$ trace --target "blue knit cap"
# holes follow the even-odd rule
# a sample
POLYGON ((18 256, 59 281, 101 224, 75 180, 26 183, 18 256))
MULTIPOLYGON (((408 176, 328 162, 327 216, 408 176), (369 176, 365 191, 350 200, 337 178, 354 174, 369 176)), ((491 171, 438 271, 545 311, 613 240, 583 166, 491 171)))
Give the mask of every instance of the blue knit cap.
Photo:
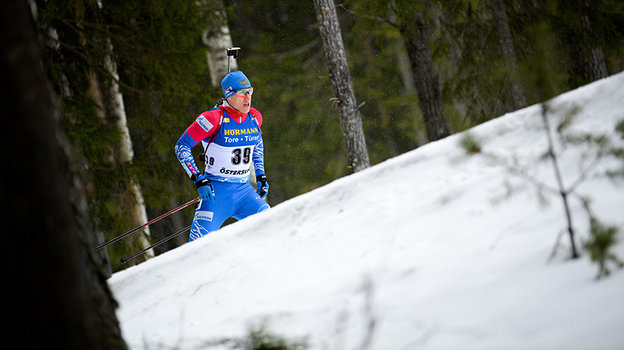
POLYGON ((221 83, 222 88, 226 99, 230 97, 235 94, 237 90, 248 88, 252 87, 248 79, 242 71, 233 71, 224 77, 221 83))

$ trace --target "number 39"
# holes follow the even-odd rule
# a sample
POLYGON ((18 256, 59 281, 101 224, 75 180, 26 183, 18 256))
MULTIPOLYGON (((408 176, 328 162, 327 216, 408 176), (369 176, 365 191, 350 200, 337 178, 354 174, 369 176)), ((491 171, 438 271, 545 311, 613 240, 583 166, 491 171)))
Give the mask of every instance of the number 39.
POLYGON ((241 163, 242 160, 243 164, 247 164, 250 162, 251 148, 246 147, 246 148, 241 149, 241 148, 234 149, 232 153, 233 155, 232 159, 232 164, 237 165, 241 163))

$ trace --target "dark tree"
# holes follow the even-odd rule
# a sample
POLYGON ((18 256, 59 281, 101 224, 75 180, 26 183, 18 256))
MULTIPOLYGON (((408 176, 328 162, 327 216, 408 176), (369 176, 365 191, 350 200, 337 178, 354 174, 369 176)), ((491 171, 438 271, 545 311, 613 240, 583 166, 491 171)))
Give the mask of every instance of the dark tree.
POLYGON ((0 4, 0 68, 5 86, 1 101, 3 108, 2 146, 4 166, 0 176, 2 180, 2 215, 1 222, 5 248, 2 265, 10 272, 5 278, 5 300, 10 302, 9 315, 5 315, 8 339, 16 348, 33 349, 126 349, 114 311, 116 304, 101 272, 96 267, 90 247, 81 231, 85 227, 80 223, 85 210, 74 174, 69 165, 70 148, 60 126, 62 112, 58 97, 54 94, 45 67, 37 33, 28 2, 24 0, 5 0, 0 4))
POLYGON ((360 115, 347 62, 342 36, 335 5, 333 0, 314 0, 317 18, 319 23, 322 40, 331 80, 338 107, 341 126, 346 145, 349 167, 356 172, 369 167, 370 163, 360 115))
POLYGON ((606 14, 611 11, 606 1, 562 1, 558 0, 558 16, 554 16, 554 28, 561 40, 568 50, 570 61, 570 79, 573 88, 608 76, 608 72, 603 47, 607 40, 605 23, 610 23, 606 14))
MULTIPOLYGON (((508 70, 512 72, 517 72, 518 68, 518 61, 510 28, 508 18, 503 0, 491 0, 490 5, 499 41, 499 48, 508 70)), ((510 81, 513 105, 514 109, 519 109, 527 105, 525 91, 521 84, 516 77, 512 75, 510 81)))
POLYGON ((450 135, 450 129, 442 113, 442 97, 439 78, 435 68, 429 44, 432 28, 428 26, 422 13, 409 1, 397 1, 397 14, 399 18, 399 28, 405 44, 412 67, 421 110, 423 114, 428 141, 434 141, 450 135))

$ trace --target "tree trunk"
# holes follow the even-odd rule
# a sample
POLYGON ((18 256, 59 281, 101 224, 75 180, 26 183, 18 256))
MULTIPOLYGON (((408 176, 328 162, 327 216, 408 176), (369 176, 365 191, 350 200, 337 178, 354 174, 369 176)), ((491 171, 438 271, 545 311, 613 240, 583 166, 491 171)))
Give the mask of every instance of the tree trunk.
MULTIPOLYGON (((500 48, 502 56, 505 61, 505 66, 508 67, 509 71, 514 73, 518 71, 518 63, 507 15, 506 13, 505 6, 502 0, 491 0, 490 3, 495 24, 498 34, 500 48)), ((525 92, 523 87, 513 74, 510 78, 513 106, 515 109, 519 109, 527 105, 525 92)))
POLYGON ((84 216, 81 196, 74 190, 76 183, 69 161, 70 153, 69 144, 60 126, 62 116, 60 100, 53 95, 51 84, 45 71, 42 52, 27 1, 19 0, 0 1, 0 69, 6 89, 0 98, 6 116, 2 130, 2 148, 5 152, 3 159, 13 170, 0 172, 2 211, 1 223, 8 248, 2 256, 2 265, 8 268, 6 297, 11 303, 8 333, 16 347, 28 349, 56 348, 63 349, 126 349, 115 313, 116 303, 100 270, 96 267, 91 250, 80 230, 80 224, 75 218, 84 216), (25 142, 29 143, 26 151, 17 146, 25 142))
POLYGON ((414 78, 419 98, 419 104, 423 115, 427 136, 430 141, 434 141, 450 135, 450 129, 442 113, 442 99, 439 78, 434 66, 429 44, 430 30, 427 28, 422 14, 409 6, 397 14, 400 19, 400 31, 405 43, 413 70, 414 78))
POLYGON ((553 24, 553 29, 568 52, 570 62, 569 73, 570 88, 574 88, 608 76, 608 71, 602 45, 606 40, 605 34, 613 31, 610 24, 604 21, 604 14, 613 10, 605 8, 605 3, 593 1, 571 1, 557 0, 556 5, 557 12, 549 18, 553 24))
MULTIPOLYGON (((119 89, 119 77, 116 65, 113 59, 113 49, 110 38, 90 38, 91 40, 104 42, 106 53, 104 59, 104 68, 107 74, 101 75, 90 69, 88 73, 89 85, 94 99, 98 106, 97 115, 106 123, 117 129, 121 135, 119 141, 111 150, 109 160, 112 166, 116 166, 131 163, 134 155, 122 95, 119 89)), ((127 202, 128 210, 133 226, 140 226, 148 221, 145 205, 140 187, 132 175, 128 180, 125 192, 130 198, 127 202)), ((131 246, 138 242, 138 246, 142 248, 148 247, 150 244, 146 237, 150 235, 149 226, 126 241, 131 246)), ((88 38, 85 36, 82 23, 78 23, 80 43, 86 51, 88 38)), ((134 260, 131 264, 136 264, 147 258, 155 256, 153 250, 149 250, 141 259, 134 260)), ((107 253, 100 252, 100 261, 110 264, 107 253)), ((102 234, 97 236, 101 238, 102 234)))
POLYGON ((336 10, 334 0, 314 0, 317 19, 319 23, 323 45, 332 84, 337 103, 342 130, 346 145, 348 160, 348 166, 355 172, 368 168, 370 164, 360 115, 352 84, 336 10))
POLYGON ((592 81, 608 77, 608 71, 604 54, 602 47, 592 47, 589 53, 589 58, 586 63, 589 79, 592 81))
POLYGON ((404 41, 398 40, 393 40, 392 46, 394 47, 394 51, 397 57, 397 64, 399 72, 403 85, 406 94, 413 94, 416 90, 416 86, 413 72, 409 57, 406 52, 405 45, 404 41))
MULTIPOLYGON (((228 58, 226 55, 226 49, 232 47, 233 45, 227 21, 227 16, 223 3, 221 0, 210 2, 214 8, 210 13, 211 18, 209 19, 207 29, 204 33, 203 42, 207 48, 206 55, 211 78, 211 85, 216 89, 220 88, 220 83, 222 79, 228 72, 228 58)), ((238 69, 236 60, 232 58, 230 61, 230 71, 234 71, 238 69)))
MULTIPOLYGON (((603 50, 601 46, 592 41, 591 35, 594 31, 593 25, 588 15, 583 15, 580 20, 580 25, 578 39, 572 49, 570 55, 574 65, 573 70, 578 76, 577 81, 584 83, 595 81, 607 77, 608 73, 604 56, 603 50)), ((580 13, 584 13, 581 9, 580 13)), ((586 4, 584 6, 590 6, 586 4)))
MULTIPOLYGON (((105 59, 105 66, 108 75, 105 80, 104 97, 103 103, 108 116, 107 121, 112 124, 119 130, 121 137, 115 148, 116 148, 115 155, 116 163, 123 166, 131 163, 134 157, 134 153, 129 131, 127 124, 127 119, 122 95, 119 89, 117 68, 112 56, 113 48, 110 40, 106 37, 106 45, 107 53, 105 59)), ((134 226, 139 226, 145 224, 148 220, 144 201, 140 186, 135 177, 130 175, 129 181, 126 190, 130 198, 129 203, 129 212, 134 226)), ((150 235, 149 227, 145 227, 141 232, 134 236, 134 240, 139 242, 139 245, 143 248, 148 247, 150 244, 146 237, 150 235)), ((150 250, 146 252, 144 259, 154 256, 154 251, 150 250)), ((135 262, 142 261, 140 259, 135 262)))

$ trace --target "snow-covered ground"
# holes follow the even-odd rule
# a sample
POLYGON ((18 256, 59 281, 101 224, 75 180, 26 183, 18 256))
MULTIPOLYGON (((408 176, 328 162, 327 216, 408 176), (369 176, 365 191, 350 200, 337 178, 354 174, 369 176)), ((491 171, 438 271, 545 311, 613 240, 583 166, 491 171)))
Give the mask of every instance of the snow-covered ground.
MULTIPOLYGON (((461 133, 424 146, 280 204, 270 210, 228 226, 212 234, 112 276, 108 282, 120 304, 118 313, 124 337, 133 349, 218 349, 205 342, 246 335, 249 329, 263 325, 268 332, 293 340, 306 338, 310 349, 624 349, 624 270, 615 269, 607 279, 595 280, 598 269, 585 250, 579 259, 572 260, 561 198, 547 189, 540 190, 540 183, 556 188, 553 166, 541 157, 548 149, 540 114, 540 107, 536 105, 511 113, 469 130, 470 134, 481 143, 483 153, 470 156, 460 147, 461 133)), ((604 224, 619 226, 619 242, 613 251, 624 261, 624 181, 612 182, 603 173, 624 166, 623 161, 607 156, 592 164, 597 148, 585 145, 563 147, 557 142, 564 182, 569 185, 590 169, 574 193, 590 197, 593 212, 604 224)), ((567 133, 607 135, 613 144, 624 148, 624 142, 614 130, 616 124, 624 119, 624 72, 557 97, 551 105, 553 127, 575 107, 578 111, 567 133)), ((570 198, 578 246, 588 239, 588 217, 576 195, 570 198)))

